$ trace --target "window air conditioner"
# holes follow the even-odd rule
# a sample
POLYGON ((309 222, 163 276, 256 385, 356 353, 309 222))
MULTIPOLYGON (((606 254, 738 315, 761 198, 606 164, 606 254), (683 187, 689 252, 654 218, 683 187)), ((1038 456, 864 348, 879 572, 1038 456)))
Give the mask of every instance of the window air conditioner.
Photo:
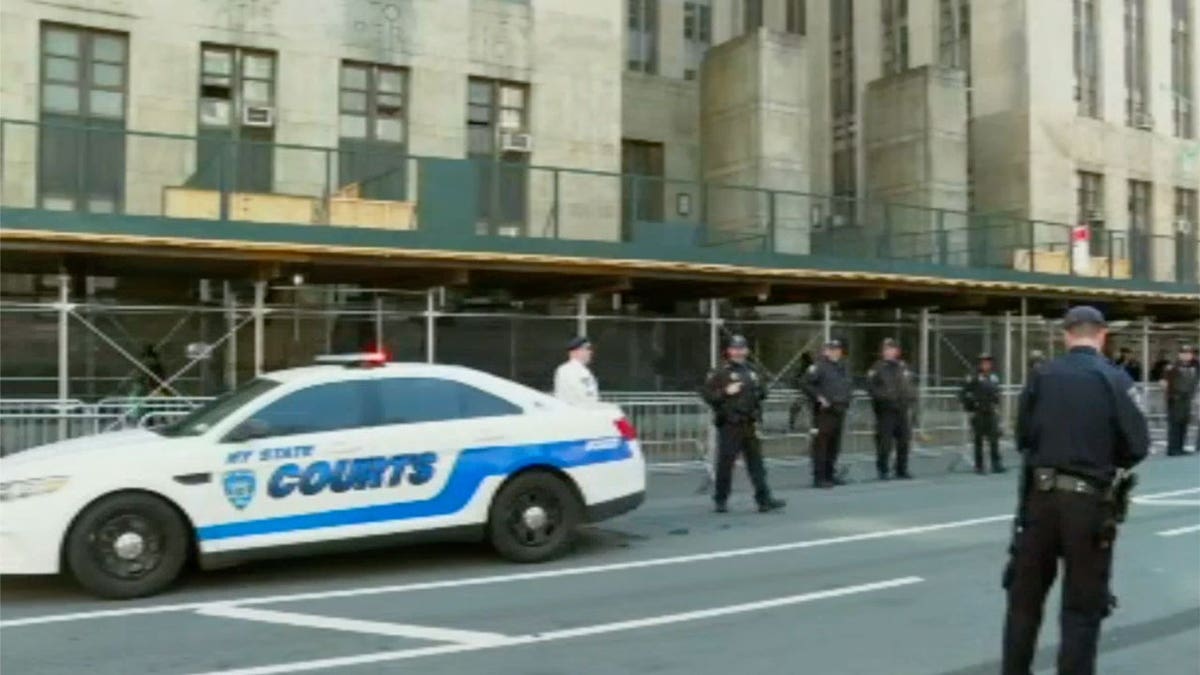
POLYGON ((532 152, 532 138, 531 134, 526 133, 506 132, 501 134, 500 150, 503 152, 528 153, 532 152))
POLYGON ((1153 130, 1154 124, 1152 115, 1147 112, 1140 112, 1135 114, 1134 119, 1135 127, 1142 130, 1153 130))
POLYGON ((242 125, 248 127, 258 127, 265 128, 274 126, 274 108, 269 106, 254 106, 248 105, 243 108, 242 125))
POLYGON ((1183 218, 1179 218, 1174 221, 1174 229, 1176 233, 1186 235, 1191 234, 1193 227, 1191 221, 1183 218))

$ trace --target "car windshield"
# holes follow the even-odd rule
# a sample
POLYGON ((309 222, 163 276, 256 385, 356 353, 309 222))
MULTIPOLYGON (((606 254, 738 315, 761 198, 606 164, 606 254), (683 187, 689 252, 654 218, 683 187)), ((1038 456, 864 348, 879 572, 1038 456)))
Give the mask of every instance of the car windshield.
POLYGON ((154 430, 159 434, 168 437, 198 436, 206 432, 226 417, 266 392, 280 384, 276 381, 259 377, 232 391, 228 392, 198 408, 177 421, 154 430))

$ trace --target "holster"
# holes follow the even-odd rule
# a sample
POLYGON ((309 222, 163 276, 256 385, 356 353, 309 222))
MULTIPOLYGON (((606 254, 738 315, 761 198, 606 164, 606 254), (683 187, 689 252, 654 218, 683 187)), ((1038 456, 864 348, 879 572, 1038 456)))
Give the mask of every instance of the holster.
POLYGON ((1015 575, 1015 562, 1021 539, 1027 523, 1026 506, 1032 482, 1030 474, 1033 470, 1027 465, 1023 464, 1018 481, 1018 498, 1016 514, 1014 518, 1011 538, 1008 550, 1009 558, 1002 575, 1002 588, 1009 590, 1015 575))

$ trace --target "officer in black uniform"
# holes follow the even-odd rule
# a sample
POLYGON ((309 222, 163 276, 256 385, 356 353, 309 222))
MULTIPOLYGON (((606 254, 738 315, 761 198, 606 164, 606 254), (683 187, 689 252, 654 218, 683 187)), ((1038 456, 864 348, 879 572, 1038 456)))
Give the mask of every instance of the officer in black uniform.
POLYGON ((825 344, 822 356, 808 371, 800 384, 807 395, 816 402, 816 423, 817 433, 812 443, 811 458, 813 470, 813 486, 820 488, 829 488, 845 483, 836 476, 835 469, 845 418, 852 397, 852 381, 842 360, 845 352, 845 343, 840 339, 833 339, 825 344))
POLYGON ((1149 444, 1148 425, 1135 400, 1134 384, 1128 374, 1106 362, 1100 351, 1107 334, 1103 315, 1093 307, 1079 306, 1067 312, 1064 324, 1068 353, 1046 364, 1024 388, 1020 400, 1016 434, 1025 462, 1012 557, 1004 576, 1008 597, 1002 672, 1006 675, 1029 675, 1046 595, 1055 578, 1059 557, 1064 564, 1058 673, 1085 675, 1094 674, 1100 625, 1113 606, 1109 586, 1117 510, 1112 507, 1129 486, 1117 469, 1130 469, 1147 455, 1149 444))
POLYGON ((917 401, 917 392, 911 372, 906 364, 900 357, 900 348, 896 340, 887 337, 881 344, 881 359, 876 362, 867 373, 868 389, 876 419, 877 469, 880 480, 888 480, 890 459, 893 444, 896 450, 895 476, 900 479, 911 479, 908 469, 908 457, 912 431, 911 426, 911 413, 917 401))
POLYGON ((1046 363, 1047 359, 1044 353, 1039 350, 1033 350, 1030 354, 1028 362, 1028 369, 1025 381, 1026 382, 1030 381, 1041 367, 1046 363))
POLYGON ((979 356, 978 370, 967 378, 960 393, 960 399, 964 408, 970 415, 974 441, 974 456, 976 473, 985 474, 983 447, 985 438, 989 444, 991 464, 993 473, 1001 473, 1005 472, 999 452, 999 425, 1001 397, 1000 381, 994 370, 994 363, 991 354, 984 353, 979 356))
POLYGON ((1178 360, 1167 367, 1164 372, 1164 387, 1167 406, 1168 439, 1167 446, 1167 454, 1173 456, 1189 454, 1184 449, 1188 426, 1191 419, 1192 406, 1200 378, 1200 372, 1196 357, 1196 348, 1190 345, 1181 346, 1178 360))
POLYGON ((773 497, 766 481, 766 473, 757 431, 761 416, 761 405, 767 394, 766 384, 760 374, 747 363, 748 343, 742 335, 732 335, 726 347, 726 359, 709 374, 702 391, 703 398, 713 409, 718 438, 714 499, 717 513, 727 513, 727 502, 730 491, 733 465, 738 455, 742 453, 747 470, 755 491, 754 497, 760 513, 782 509, 787 503, 773 497))

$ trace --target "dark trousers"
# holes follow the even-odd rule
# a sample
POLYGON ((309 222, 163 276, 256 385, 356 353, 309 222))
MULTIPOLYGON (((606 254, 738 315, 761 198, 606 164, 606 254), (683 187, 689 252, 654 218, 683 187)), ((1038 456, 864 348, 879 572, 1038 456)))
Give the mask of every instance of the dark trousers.
POLYGON ((891 407, 881 407, 876 410, 877 471, 882 477, 888 474, 891 454, 894 446, 896 451, 896 459, 895 470, 897 475, 906 475, 908 471, 908 462, 911 434, 911 428, 908 410, 891 407))
POLYGON ((1012 580, 1008 590, 1008 608, 1004 631, 1003 675, 1029 675, 1043 613, 1044 600, 1055 579, 1060 557, 1064 567, 1060 621, 1061 640, 1058 657, 1058 675, 1092 675, 1095 671, 1100 624, 1108 612, 1112 549, 1099 543, 1106 508, 1097 496, 1058 491, 1031 493, 1026 508, 1026 525, 1014 551, 1012 580))
POLYGON ((835 467, 840 448, 842 431, 845 415, 844 411, 831 407, 820 409, 816 414, 816 421, 817 433, 812 444, 811 456, 814 481, 832 481, 835 474, 835 467))
POLYGON ((717 504, 725 504, 730 494, 733 466, 738 455, 742 455, 751 481, 755 491, 754 498, 757 503, 763 504, 772 497, 766 481, 766 473, 759 441, 754 423, 729 423, 717 426, 718 440, 718 451, 716 461, 716 468, 714 500, 717 504))
POLYGON ((984 440, 988 441, 990 452, 991 465, 994 470, 1003 467, 999 451, 999 427, 997 415, 993 413, 973 414, 971 421, 974 438, 974 459, 976 470, 981 472, 985 469, 983 453, 984 440))
POLYGON ((1187 418, 1181 420, 1175 419, 1168 419, 1167 425, 1168 427, 1167 450, 1167 455, 1178 455, 1184 453, 1184 446, 1188 424, 1187 418))
MULTIPOLYGON (((1167 407, 1167 425, 1168 429, 1167 448, 1167 454, 1172 455, 1183 454, 1189 423, 1191 419, 1192 398, 1175 397, 1169 400, 1167 407)), ((1200 436, 1198 436, 1198 448, 1200 448, 1200 436)))

